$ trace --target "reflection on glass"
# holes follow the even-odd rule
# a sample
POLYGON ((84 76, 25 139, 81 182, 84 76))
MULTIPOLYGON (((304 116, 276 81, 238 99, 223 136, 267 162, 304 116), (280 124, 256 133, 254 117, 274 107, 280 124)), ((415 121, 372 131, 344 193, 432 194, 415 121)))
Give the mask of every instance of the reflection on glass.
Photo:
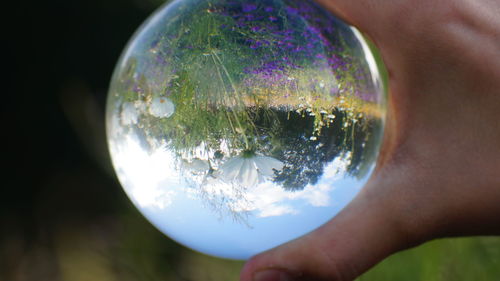
POLYGON ((109 144, 115 168, 125 191, 143 214, 162 231, 174 239, 194 249, 217 256, 242 259, 295 238, 316 228, 333 217, 353 198, 366 181, 374 167, 383 128, 384 101, 377 70, 363 40, 356 31, 321 9, 311 1, 285 0, 237 1, 215 0, 179 0, 162 8, 143 26, 130 43, 117 66, 111 86, 107 112, 109 144))

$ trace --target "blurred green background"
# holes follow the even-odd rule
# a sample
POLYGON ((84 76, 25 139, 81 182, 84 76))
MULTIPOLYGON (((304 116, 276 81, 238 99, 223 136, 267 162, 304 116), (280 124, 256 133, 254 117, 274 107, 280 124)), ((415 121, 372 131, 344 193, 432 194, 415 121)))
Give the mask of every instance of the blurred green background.
MULTIPOLYGON (((39 281, 184 280, 222 281, 237 280, 243 263, 212 258, 196 253, 178 245, 152 227, 134 208, 123 193, 113 174, 106 148, 103 118, 107 87, 116 61, 127 40, 147 16, 164 1, 154 0, 55 0, 51 1, 8 1, 12 5, 4 9, 2 43, 4 49, 2 65, 4 72, 1 108, 3 149, 2 162, 8 166, 2 170, 3 183, 0 210, 0 281, 39 281)), ((359 280, 500 280, 500 238, 496 237, 451 239, 434 241, 417 248, 394 255, 364 275, 359 280)))

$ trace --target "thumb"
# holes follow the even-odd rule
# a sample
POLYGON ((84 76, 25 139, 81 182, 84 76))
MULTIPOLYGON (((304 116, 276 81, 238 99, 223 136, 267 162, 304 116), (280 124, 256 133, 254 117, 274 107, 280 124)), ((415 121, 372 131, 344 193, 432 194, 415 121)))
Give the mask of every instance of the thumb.
POLYGON ((398 222, 393 220, 394 216, 389 198, 373 192, 369 184, 348 206, 332 220, 315 231, 303 237, 258 255, 249 260, 243 269, 241 275, 241 281, 287 281, 352 280, 389 255, 408 246, 408 240, 398 222))

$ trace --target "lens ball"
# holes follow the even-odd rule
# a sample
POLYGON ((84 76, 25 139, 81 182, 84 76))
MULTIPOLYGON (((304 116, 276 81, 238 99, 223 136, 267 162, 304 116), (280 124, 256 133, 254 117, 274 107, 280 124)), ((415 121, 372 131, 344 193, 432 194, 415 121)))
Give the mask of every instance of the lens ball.
POLYGON ((386 97, 372 53, 360 33, 310 0, 177 0, 163 6, 147 20, 130 41, 117 65, 110 87, 107 108, 107 131, 109 147, 116 172, 127 195, 144 216, 161 231, 185 246, 210 255, 234 259, 244 259, 308 233, 331 219, 353 199, 366 182, 374 169, 384 127, 386 97))

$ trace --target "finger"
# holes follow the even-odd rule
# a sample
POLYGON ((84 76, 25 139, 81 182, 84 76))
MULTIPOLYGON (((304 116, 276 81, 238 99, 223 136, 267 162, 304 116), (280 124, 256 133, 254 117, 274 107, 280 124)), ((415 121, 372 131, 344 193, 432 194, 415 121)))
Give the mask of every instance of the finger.
POLYGON ((380 196, 371 192, 372 188, 368 185, 353 202, 335 218, 317 230, 303 237, 256 256, 247 262, 241 274, 241 281, 308 281, 331 280, 337 281, 352 280, 381 260, 391 254, 408 246, 408 241, 397 222, 392 220, 392 208, 387 196, 380 196))
POLYGON ((350 24, 356 27, 371 39, 379 49, 390 74, 395 73, 394 68, 400 68, 402 58, 406 58, 410 55, 414 57, 421 54, 410 53, 415 51, 415 45, 421 43, 417 40, 423 35, 427 36, 429 30, 433 28, 432 24, 440 24, 441 22, 435 19, 441 19, 449 17, 451 4, 445 1, 420 0, 422 1, 394 0, 379 1, 373 0, 313 0, 318 3, 350 24))
POLYGON ((381 17, 380 13, 384 11, 379 11, 379 8, 384 5, 381 1, 367 0, 359 0, 355 1, 349 0, 314 0, 324 7, 351 24, 358 27, 363 28, 369 28, 371 25, 367 23, 372 20, 376 20, 381 17))
POLYGON ((405 25, 413 25, 414 15, 419 14, 414 11, 425 9, 425 5, 430 6, 429 1, 387 0, 383 1, 371 0, 313 0, 352 25, 358 28, 373 39, 378 40, 380 36, 387 34, 387 30, 393 30, 392 36, 399 34, 400 29, 405 25))

